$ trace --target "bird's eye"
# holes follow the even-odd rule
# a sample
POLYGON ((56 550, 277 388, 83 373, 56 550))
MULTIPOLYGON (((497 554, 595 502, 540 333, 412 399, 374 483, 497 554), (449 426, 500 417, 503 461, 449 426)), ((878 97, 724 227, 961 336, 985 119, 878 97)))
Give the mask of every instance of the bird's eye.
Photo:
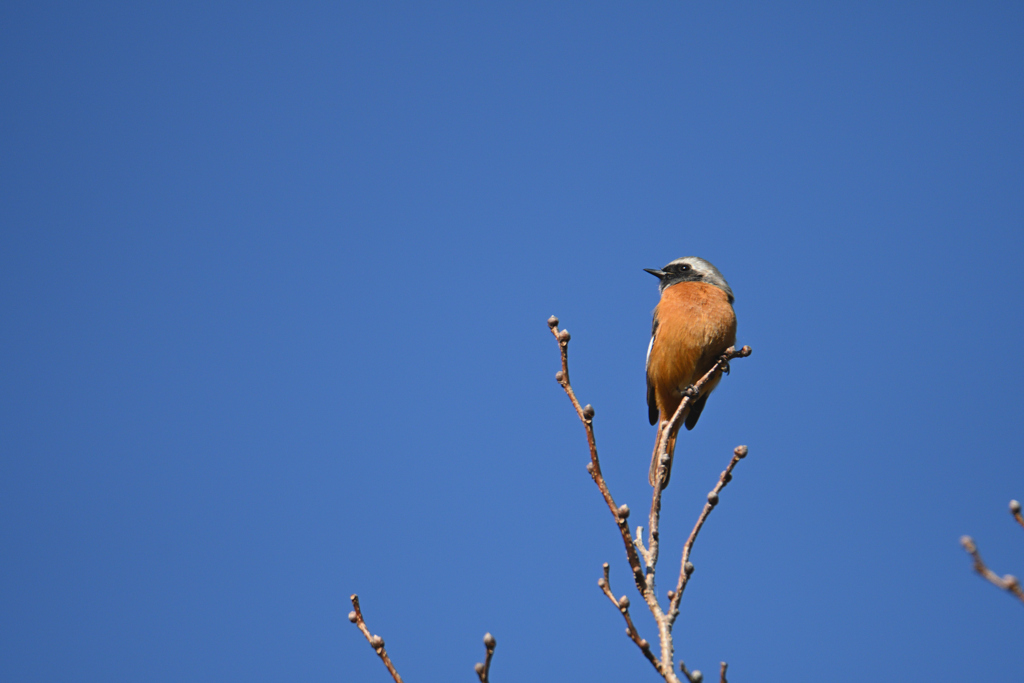
POLYGON ((682 272, 686 272, 690 270, 690 266, 688 264, 685 264, 681 265, 680 269, 682 272))

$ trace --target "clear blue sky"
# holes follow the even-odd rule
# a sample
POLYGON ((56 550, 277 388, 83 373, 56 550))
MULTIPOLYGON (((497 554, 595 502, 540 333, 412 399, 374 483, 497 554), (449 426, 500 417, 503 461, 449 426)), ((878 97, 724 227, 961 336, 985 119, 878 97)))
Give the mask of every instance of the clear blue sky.
POLYGON ((1005 511, 1009 499, 1024 498, 1022 308, 1024 282, 1024 7, 1019 3, 744 3, 376 4, 5 4, 0 16, 0 678, 11 681, 388 681, 386 671, 346 617, 354 591, 407 681, 473 681, 485 630, 498 637, 494 681, 656 681, 595 582, 609 560, 615 592, 631 594, 621 542, 586 469, 584 434, 554 378, 558 352, 544 321, 554 312, 572 333, 572 371, 581 399, 593 404, 607 478, 618 500, 643 510, 653 429, 647 424, 643 367, 657 282, 642 271, 687 254, 711 259, 735 289, 740 342, 754 347, 712 398, 697 429, 682 436, 663 520, 664 565, 669 566, 734 445, 751 447, 700 539, 677 633, 678 655, 706 672, 729 660, 734 681, 1021 680, 1023 606, 974 575, 957 538, 970 532, 995 571, 1024 574, 1024 534, 1005 511))

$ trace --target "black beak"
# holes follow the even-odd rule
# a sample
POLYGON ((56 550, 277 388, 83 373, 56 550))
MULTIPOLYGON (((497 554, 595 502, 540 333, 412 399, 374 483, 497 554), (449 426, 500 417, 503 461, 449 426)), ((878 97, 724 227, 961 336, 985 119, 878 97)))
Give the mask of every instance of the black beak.
POLYGON ((666 273, 662 270, 650 269, 643 269, 649 273, 661 279, 665 277, 666 273))

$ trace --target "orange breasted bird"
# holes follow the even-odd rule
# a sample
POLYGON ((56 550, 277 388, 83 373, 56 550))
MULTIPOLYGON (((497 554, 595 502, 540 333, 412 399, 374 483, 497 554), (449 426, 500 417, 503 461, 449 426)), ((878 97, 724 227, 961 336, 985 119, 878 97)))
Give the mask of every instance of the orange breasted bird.
MULTIPOLYGON (((646 369, 649 418, 652 425, 671 420, 687 389, 701 378, 728 348, 735 344, 737 324, 733 308, 734 294, 721 273, 709 261, 693 256, 676 259, 660 270, 644 269, 659 278, 661 298, 654 311, 651 340, 648 348, 646 369)), ((698 396, 691 400, 684 418, 686 429, 693 430, 709 397, 721 378, 719 373, 702 387, 698 396)), ((668 443, 668 459, 663 474, 663 487, 668 484, 677 434, 671 434, 668 443)), ((652 458, 649 479, 652 486, 656 485, 659 460, 657 450, 652 458)))

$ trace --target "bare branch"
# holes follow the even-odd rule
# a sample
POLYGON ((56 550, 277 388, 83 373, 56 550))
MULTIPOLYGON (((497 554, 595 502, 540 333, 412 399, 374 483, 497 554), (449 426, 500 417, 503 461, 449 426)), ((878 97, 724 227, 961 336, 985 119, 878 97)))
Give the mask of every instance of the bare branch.
POLYGON ((1017 578, 1008 574, 1004 577, 1000 577, 988 568, 984 563, 971 536, 962 536, 960 541, 964 548, 971 556, 973 560, 973 567, 976 572, 994 585, 1013 594, 1024 603, 1024 592, 1017 578))
POLYGON ((562 386, 573 405, 579 418, 584 425, 590 451, 591 461, 587 466, 587 470, 593 478, 615 519, 624 543, 627 556, 638 590, 643 593, 645 586, 644 576, 633 538, 630 532, 627 522, 629 511, 627 506, 617 507, 604 479, 600 466, 593 426, 594 409, 589 405, 582 408, 570 384, 568 365, 568 344, 571 336, 567 330, 558 330, 558 318, 553 316, 548 319, 548 325, 559 344, 562 369, 556 373, 556 380, 562 386))
POLYGON ((357 625, 357 626, 380 658, 396 683, 403 683, 402 679, 392 663, 384 647, 384 640, 378 635, 371 635, 364 621, 361 610, 357 594, 352 594, 350 598, 354 608, 348 615, 349 621, 357 625))
POLYGON ((489 683, 489 670, 496 645, 496 640, 489 632, 485 634, 483 641, 486 649, 486 657, 484 663, 477 663, 474 668, 481 683, 489 683))
POLYGON ((727 683, 726 672, 727 672, 728 664, 725 662, 720 662, 720 683, 727 683))
POLYGON ((660 674, 662 673, 661 667, 657 659, 651 651, 649 642, 641 637, 634 625, 629 612, 630 602, 626 596, 617 599, 611 591, 609 573, 610 569, 608 563, 603 563, 603 576, 597 583, 604 593, 623 615, 627 625, 626 633, 640 649, 646 657, 660 674))
POLYGON ((709 515, 719 501, 719 495, 732 478, 732 471, 740 460, 746 457, 748 449, 745 445, 735 447, 733 457, 727 467, 721 474, 718 482, 713 490, 709 493, 704 507, 684 546, 682 556, 679 576, 676 587, 670 600, 670 607, 668 613, 669 624, 673 624, 679 613, 679 604, 694 567, 689 558, 694 544, 698 535, 709 515))
POLYGON ((1024 528, 1024 516, 1022 516, 1022 507, 1020 502, 1016 500, 1010 500, 1009 507, 1011 514, 1020 525, 1024 528))

